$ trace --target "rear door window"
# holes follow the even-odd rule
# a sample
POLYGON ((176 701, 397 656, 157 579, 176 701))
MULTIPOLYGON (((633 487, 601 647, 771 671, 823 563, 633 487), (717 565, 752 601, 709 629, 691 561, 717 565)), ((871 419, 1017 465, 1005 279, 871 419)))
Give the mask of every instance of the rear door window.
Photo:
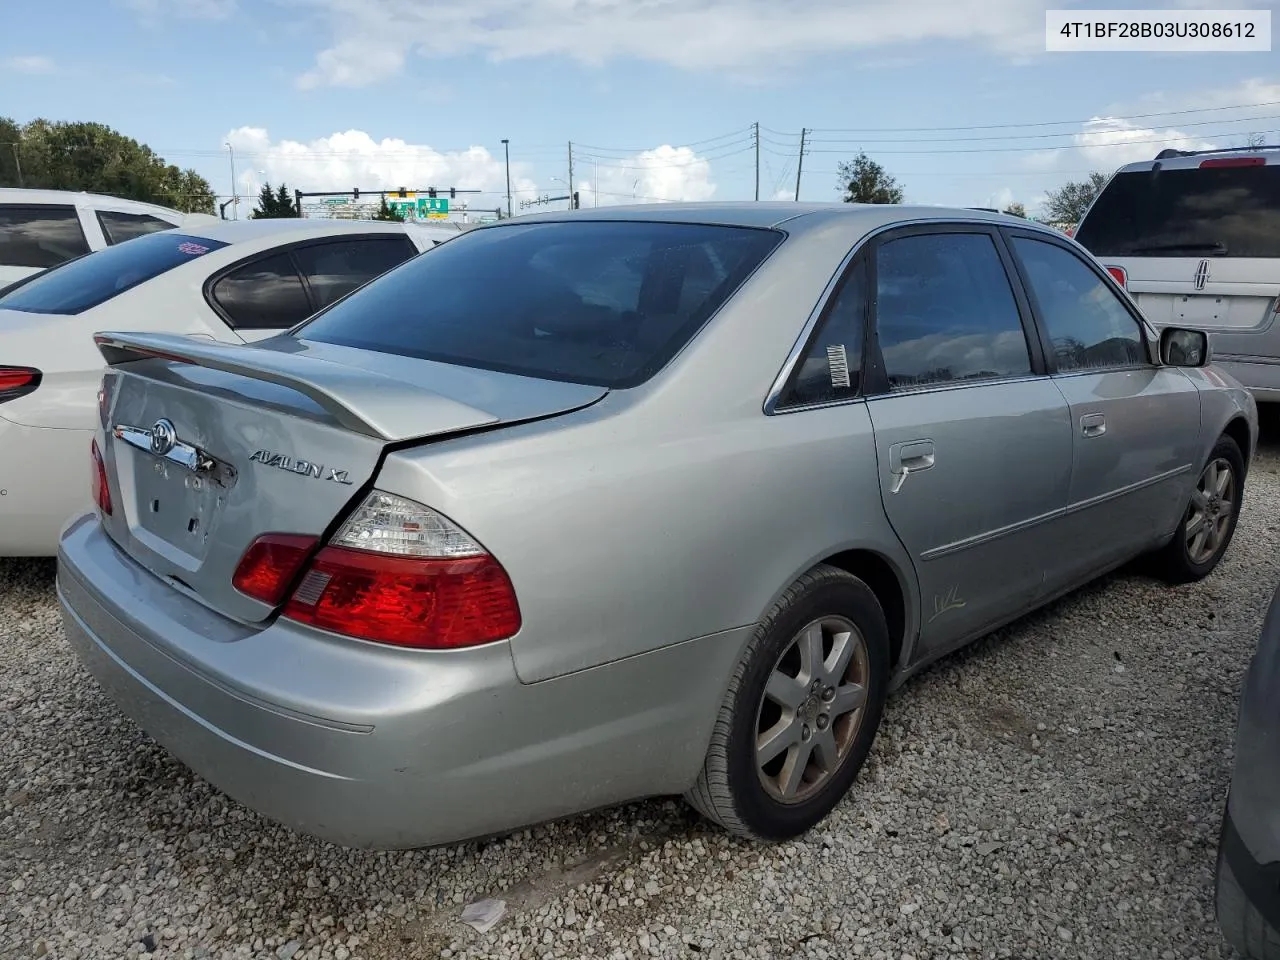
POLYGON ((150 215, 107 211, 97 211, 97 217, 107 242, 112 245, 162 230, 174 229, 175 224, 150 215))
POLYGON ((419 249, 405 236, 385 236, 374 238, 356 238, 307 246, 295 249, 293 253, 298 269, 306 281, 316 310, 327 306, 369 281, 417 254, 419 249))
POLYGON ((1114 293, 1078 254, 1054 243, 1023 237, 1014 237, 1012 243, 1028 279, 1030 291, 1038 306, 1052 344, 1058 372, 1070 372, 1131 366, 1148 362, 1140 326, 1114 293))
POLYGON ((1028 376, 1032 371, 1026 336, 1010 281, 992 235, 984 233, 942 233, 901 237, 884 242, 876 250, 876 335, 891 391, 940 384, 1028 376))
POLYGON ((1280 164, 1133 172, 1118 174, 1108 183, 1080 225, 1074 238, 1097 257, 1185 257, 1218 256, 1249 258, 1280 258, 1280 164))
POLYGON ((618 388, 637 385, 652 376, 689 340, 784 237, 775 230, 685 223, 574 221, 507 225, 471 230, 370 283, 294 332, 299 338, 544 378, 618 388))
POLYGON ((299 323, 313 312, 300 275, 289 252, 283 251, 248 262, 230 271, 215 282, 211 290, 212 298, 233 327, 241 329, 286 329, 299 323))
POLYGON ((0 308, 35 313, 60 314, 77 314, 96 306, 142 283, 226 245, 220 241, 168 232, 141 237, 129 243, 107 248, 56 267, 19 284, 0 296, 0 308))
POLYGON ((46 269, 90 252, 75 206, 70 205, 18 205, 2 204, 0 208, 0 266, 46 269))

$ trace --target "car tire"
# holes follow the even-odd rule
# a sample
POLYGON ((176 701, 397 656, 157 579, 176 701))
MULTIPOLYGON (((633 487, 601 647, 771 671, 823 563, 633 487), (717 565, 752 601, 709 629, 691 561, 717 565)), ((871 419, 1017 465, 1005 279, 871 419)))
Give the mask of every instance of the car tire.
POLYGON ((1231 868, 1220 843, 1218 852, 1215 885, 1215 909, 1219 927, 1228 943, 1246 960, 1280 960, 1280 934, 1250 902, 1231 868))
MULTIPOLYGON (((1240 515, 1246 470, 1241 450, 1233 439, 1225 435, 1218 440, 1206 461, 1173 539, 1156 554, 1156 572, 1169 584, 1184 584, 1201 580, 1214 570, 1230 545, 1240 515), (1206 514, 1202 500, 1211 469, 1230 470, 1229 489, 1230 509, 1224 514, 1206 514), (1201 530, 1219 523, 1221 528, 1216 545, 1208 554, 1193 550, 1196 533, 1190 526, 1198 520, 1201 530)), ((1222 501, 1211 498, 1210 511, 1215 510, 1222 501)))
POLYGON ((735 835, 760 840, 786 840, 803 834, 828 815, 849 789, 867 757, 882 717, 891 671, 888 632, 884 611, 872 590, 861 580, 833 566, 820 565, 798 579, 780 598, 754 632, 732 676, 720 708, 702 770, 685 799, 703 815, 735 835))

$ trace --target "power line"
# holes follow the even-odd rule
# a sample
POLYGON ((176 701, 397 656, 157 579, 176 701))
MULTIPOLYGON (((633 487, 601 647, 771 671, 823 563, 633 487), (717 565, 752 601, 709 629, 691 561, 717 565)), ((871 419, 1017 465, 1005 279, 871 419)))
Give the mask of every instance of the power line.
POLYGON ((893 127, 871 128, 813 128, 816 132, 833 133, 882 133, 905 132, 938 132, 1024 128, 1065 125, 1083 125, 1100 119, 1121 120, 1149 119, 1158 117, 1177 116, 1209 112, 1260 108, 1280 105, 1280 100, 1226 106, 1198 108, 1121 116, 1095 117, 1082 120, 1065 120, 943 127, 893 127))
MULTIPOLYGON (((1089 131, 1070 130, 1055 133, 1033 134, 1021 134, 969 137, 945 137, 948 142, 999 142, 1017 140, 1035 140, 1079 136, 1089 131)), ((832 139, 826 138, 810 140, 814 143, 839 144, 875 144, 924 143, 939 142, 940 138, 909 138, 881 140, 854 138, 832 139)), ((1224 124, 1241 124, 1280 119, 1280 113, 1268 115, 1230 119, 1220 119, 1197 121, 1180 124, 1180 127, 1199 127, 1224 124)), ((1104 132, 1113 132, 1114 128, 1104 132)))
MULTIPOLYGON (((1119 140, 1112 142, 1104 142, 1014 147, 984 147, 974 148, 919 150, 874 150, 876 156, 901 155, 937 156, 955 154, 971 154, 1037 152, 1095 149, 1178 143, 1193 139, 1186 135, 1159 139, 1119 140)), ((813 149, 811 153, 836 154, 846 154, 850 151, 846 149, 813 149)), ((1218 133, 1218 137, 1247 135, 1250 131, 1241 131, 1218 133)))

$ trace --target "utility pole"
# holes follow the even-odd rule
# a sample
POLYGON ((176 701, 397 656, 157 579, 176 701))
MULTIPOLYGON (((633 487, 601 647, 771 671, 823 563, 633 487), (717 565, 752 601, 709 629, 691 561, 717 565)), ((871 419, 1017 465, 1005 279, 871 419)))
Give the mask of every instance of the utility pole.
POLYGON ((795 192, 795 201, 799 203, 803 159, 805 147, 806 129, 802 128, 800 135, 800 147, 797 168, 797 172, 795 192))
POLYGON ((501 141, 504 146, 506 169, 507 201, 507 215, 510 219, 512 215, 512 200, 510 174, 509 143, 508 138, 501 141))
POLYGON ((18 181, 19 181, 19 188, 24 187, 24 183, 19 156, 18 143, 15 142, 10 144, 13 153, 18 181))
POLYGON ((760 153, 760 139, 759 122, 753 124, 755 143, 755 200, 759 202, 760 153))
POLYGON ((233 201, 234 219, 239 220, 238 195, 238 191, 235 180, 234 151, 232 145, 226 141, 225 145, 229 151, 231 172, 232 197, 233 201))
POLYGON ((574 178, 573 171, 573 151, 571 140, 568 144, 568 188, 571 195, 570 200, 570 209, 573 209, 573 203, 572 198, 574 178))

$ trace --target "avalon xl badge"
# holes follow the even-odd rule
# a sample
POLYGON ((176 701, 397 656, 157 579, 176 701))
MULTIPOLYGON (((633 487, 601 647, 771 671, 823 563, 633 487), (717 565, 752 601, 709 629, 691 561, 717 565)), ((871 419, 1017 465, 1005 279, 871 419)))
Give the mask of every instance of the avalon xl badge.
POLYGON ((266 450, 257 450, 249 457, 250 461, 279 468, 300 475, 319 479, 323 477, 340 484, 351 486, 352 482, 348 477, 348 471, 329 468, 326 476, 324 466, 313 462, 266 450))

